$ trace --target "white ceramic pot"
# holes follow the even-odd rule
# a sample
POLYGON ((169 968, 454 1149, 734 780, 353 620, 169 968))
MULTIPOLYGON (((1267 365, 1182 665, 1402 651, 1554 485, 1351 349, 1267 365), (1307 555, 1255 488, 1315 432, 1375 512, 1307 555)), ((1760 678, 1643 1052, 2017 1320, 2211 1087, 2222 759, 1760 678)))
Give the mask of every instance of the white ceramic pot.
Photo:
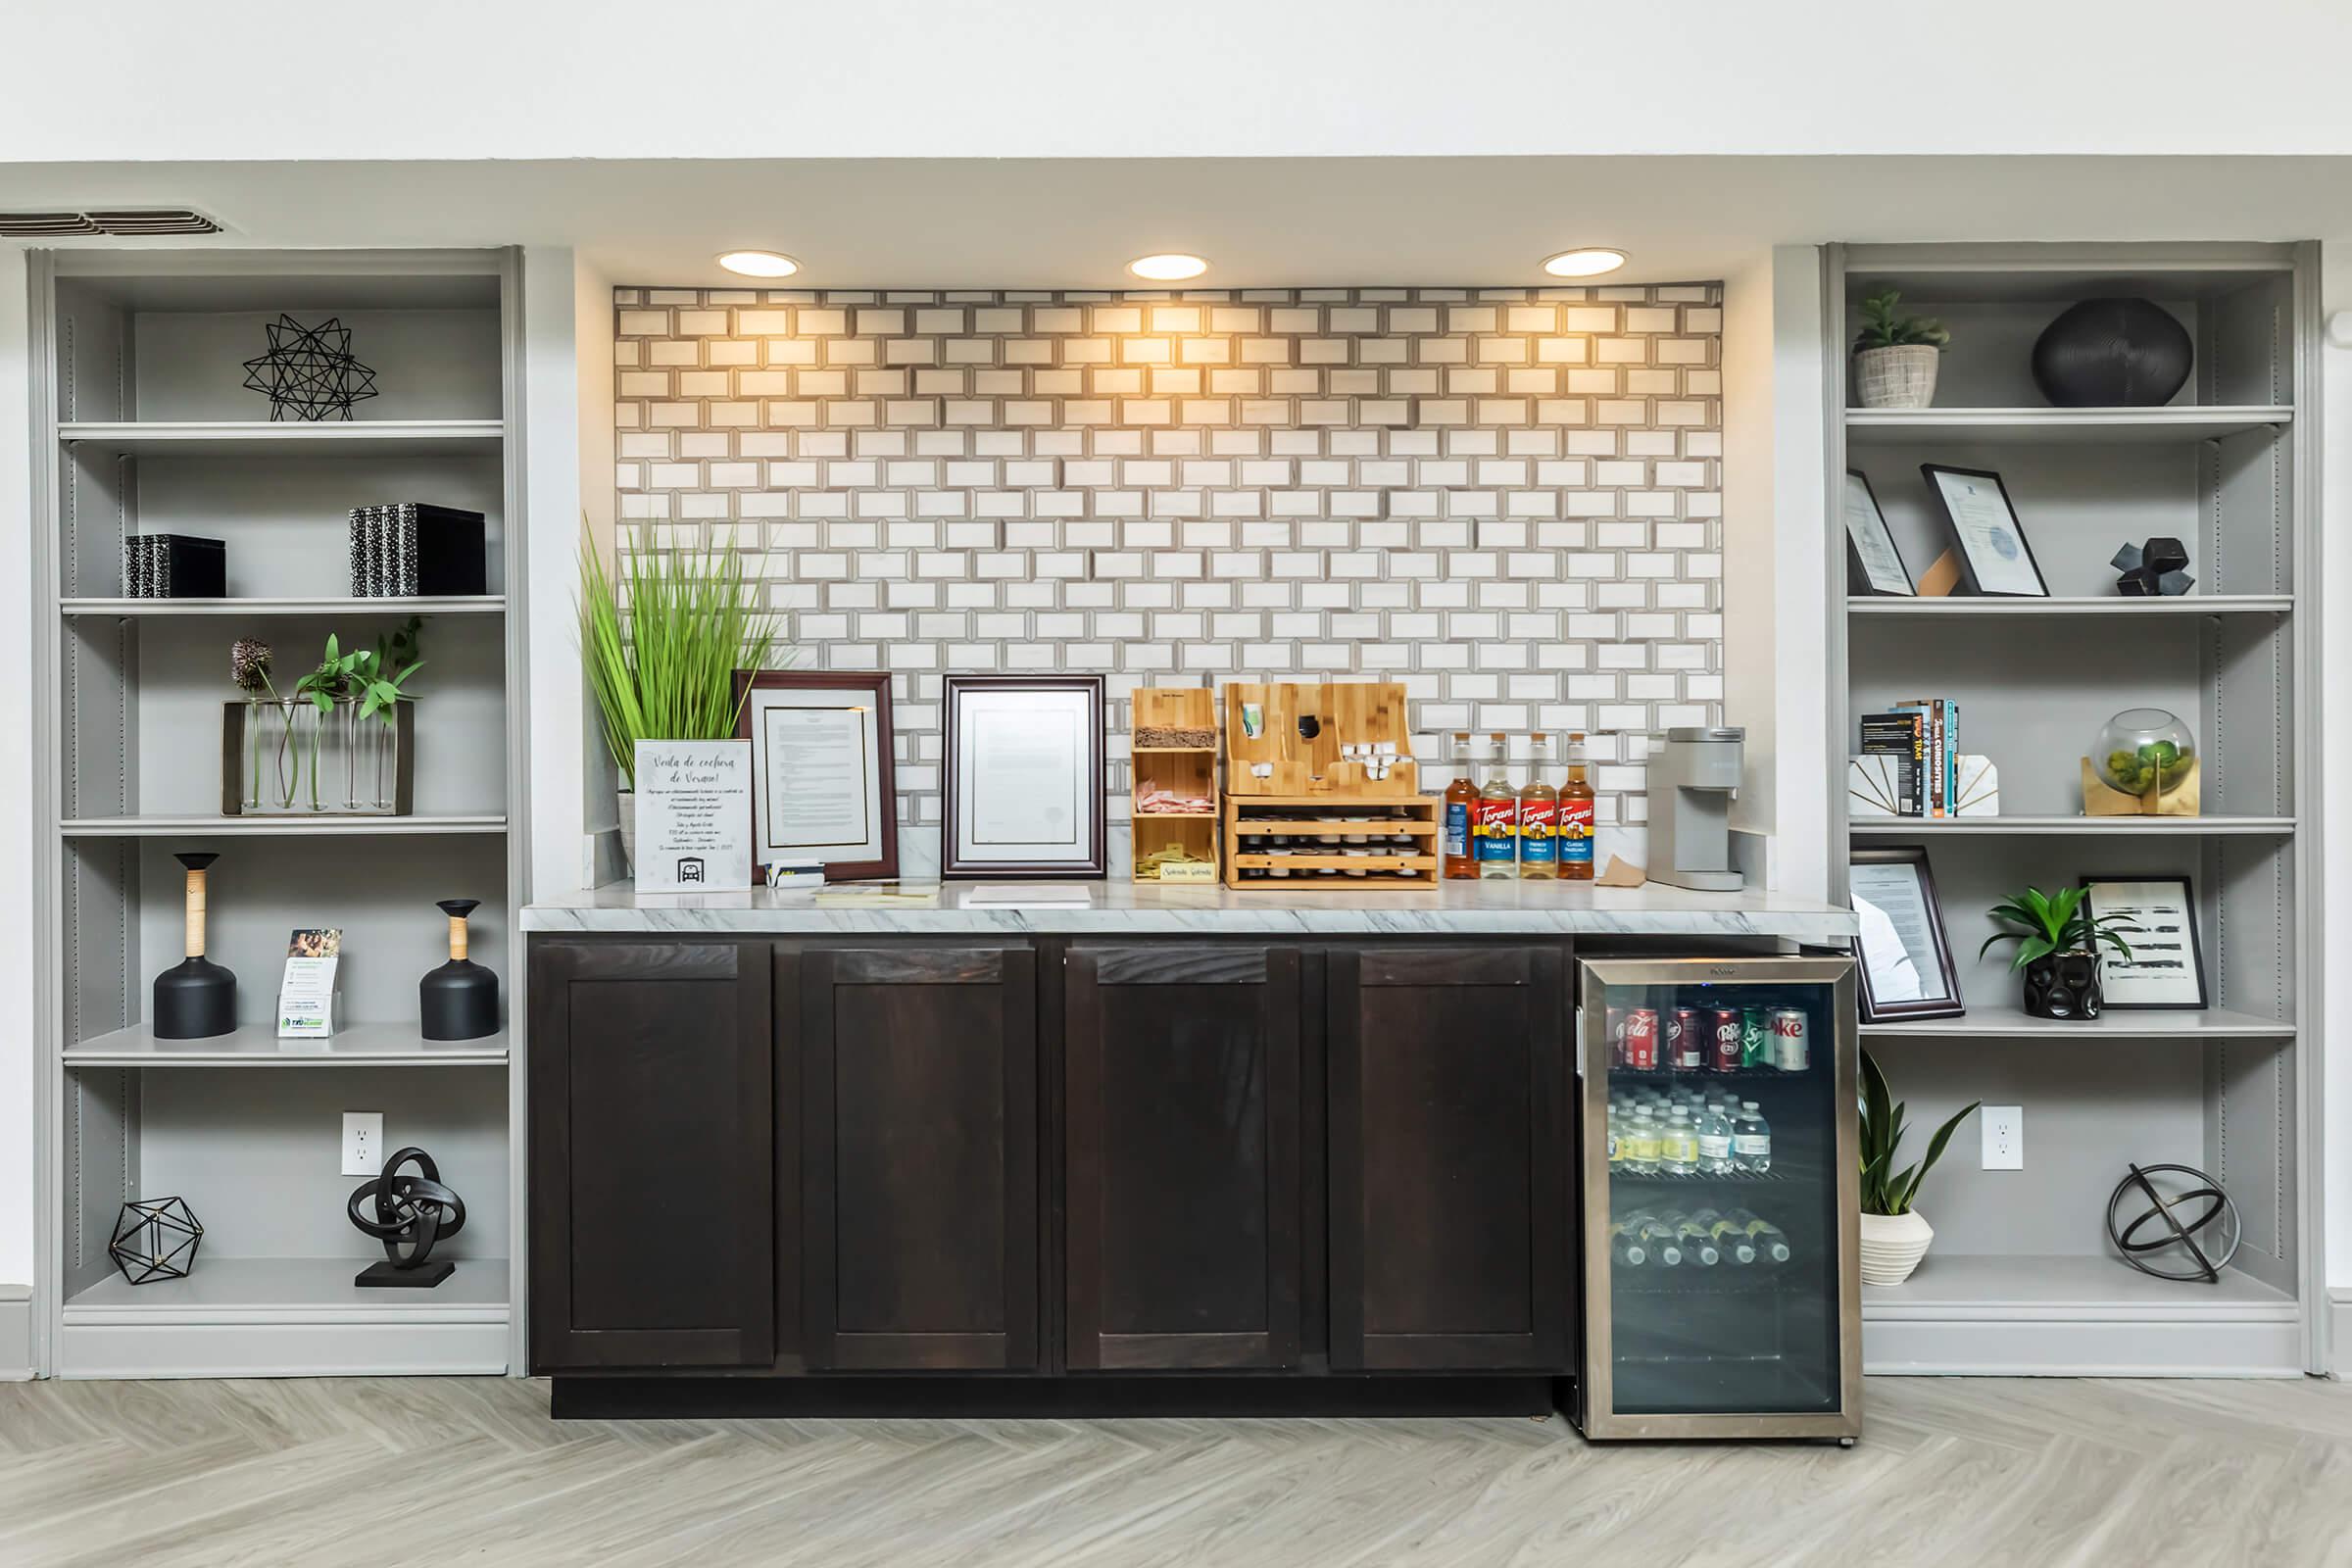
POLYGON ((635 817, 635 800, 633 791, 619 789, 616 793, 617 816, 625 868, 633 875, 634 864, 635 817))
POLYGON ((1933 403, 1941 351, 1931 343, 1865 349, 1854 356, 1854 380, 1861 407, 1868 409, 1925 409, 1933 403))
POLYGON ((1861 1277, 1865 1284, 1886 1286, 1901 1284, 1912 1274, 1931 1246, 1934 1233, 1924 1216, 1915 1211, 1899 1215, 1880 1215, 1868 1213, 1860 1214, 1859 1258, 1861 1277))

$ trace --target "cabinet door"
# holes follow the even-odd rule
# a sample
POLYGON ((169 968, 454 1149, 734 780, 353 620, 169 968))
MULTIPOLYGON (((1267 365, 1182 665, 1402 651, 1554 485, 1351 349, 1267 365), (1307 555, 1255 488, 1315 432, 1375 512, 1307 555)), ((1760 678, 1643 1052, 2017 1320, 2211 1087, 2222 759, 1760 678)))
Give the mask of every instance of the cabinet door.
POLYGON ((1570 1235, 1564 961, 1559 949, 1531 947, 1337 951, 1330 959, 1329 1157, 1332 1365, 1344 1369, 1566 1369, 1570 1235))
POLYGON ((1034 954, 1020 948, 807 949, 800 955, 798 1012, 803 1149, 804 1352, 811 1369, 1024 1369, 1036 1366, 1038 1303, 1037 1102, 1034 954))
POLYGON ((1300 1346, 1299 957, 1295 950, 1195 947, 1171 942, 1146 947, 1076 947, 1067 969, 1065 1102, 1067 1149, 1066 1356, 1072 1369, 1283 1368, 1298 1364, 1300 1346))
POLYGON ((763 944, 533 942, 529 1066, 532 1365, 540 1373, 579 1368, 768 1365, 774 1360, 774 1291, 770 973, 763 944))

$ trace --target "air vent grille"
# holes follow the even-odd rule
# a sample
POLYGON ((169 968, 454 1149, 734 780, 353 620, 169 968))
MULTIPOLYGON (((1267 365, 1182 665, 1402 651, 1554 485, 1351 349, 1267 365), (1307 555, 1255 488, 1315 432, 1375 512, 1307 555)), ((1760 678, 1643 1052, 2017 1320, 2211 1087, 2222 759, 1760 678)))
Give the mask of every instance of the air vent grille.
POLYGON ((219 224, 203 215, 187 209, 122 211, 0 213, 0 238, 28 239, 95 235, 137 236, 209 234, 221 231, 219 224))

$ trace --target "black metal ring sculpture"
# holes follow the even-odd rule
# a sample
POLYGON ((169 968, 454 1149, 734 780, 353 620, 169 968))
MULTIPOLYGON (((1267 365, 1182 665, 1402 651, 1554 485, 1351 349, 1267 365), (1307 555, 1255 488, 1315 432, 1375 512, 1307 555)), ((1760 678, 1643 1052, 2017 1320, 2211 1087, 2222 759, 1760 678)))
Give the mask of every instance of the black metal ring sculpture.
POLYGON ((2180 1282, 2215 1283, 2237 1250, 2242 1232, 2234 1204, 2212 1177, 2195 1168, 2178 1164, 2130 1165, 2130 1173, 2112 1193, 2106 1211, 2106 1231, 2129 1264, 2151 1277, 2180 1282), (2192 1271, 2176 1273, 2150 1265, 2145 1255, 2170 1247, 2182 1247, 2195 1261, 2192 1271), (2177 1172, 2201 1184, 2168 1200, 2148 1178, 2152 1173, 2177 1172), (2118 1232, 2117 1210, 2125 1196, 2136 1187, 2153 1205, 2118 1232), (2211 1256, 2195 1238, 2195 1234, 2227 1216, 2227 1248, 2218 1258, 2211 1256), (2174 1206, 2205 1200, 2205 1207, 2184 1223, 2174 1206), (2136 1240, 2143 1228, 2160 1221, 2168 1232, 2151 1241, 2136 1240))
POLYGON ((465 1203, 454 1191, 441 1184, 436 1163, 420 1148, 402 1148, 386 1162, 382 1174, 354 1190, 346 1209, 354 1227, 380 1240, 389 1262, 398 1269, 421 1268, 437 1243, 462 1231, 466 1217, 465 1203), (414 1162, 418 1174, 400 1175, 402 1165, 414 1162), (372 1219, 363 1213, 363 1206, 372 1202, 372 1219), (404 1256, 401 1249, 405 1246, 413 1249, 404 1256))

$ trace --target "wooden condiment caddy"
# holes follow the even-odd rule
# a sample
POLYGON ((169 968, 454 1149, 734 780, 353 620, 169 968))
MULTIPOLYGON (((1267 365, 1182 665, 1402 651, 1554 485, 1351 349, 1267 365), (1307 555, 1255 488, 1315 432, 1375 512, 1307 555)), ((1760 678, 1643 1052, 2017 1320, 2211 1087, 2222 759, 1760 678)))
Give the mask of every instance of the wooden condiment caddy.
POLYGON ((1406 697, 1401 684, 1386 682, 1346 682, 1323 684, 1229 684, 1224 688, 1226 787, 1228 796, 1334 797, 1390 800, 1418 794, 1417 770, 1410 756, 1406 697), (1367 763, 1345 757, 1345 747, 1390 747, 1385 777, 1374 778, 1367 763))
POLYGON ((1214 694, 1204 688, 1139 688, 1132 694, 1131 807, 1134 867, 1132 881, 1160 885, 1214 884, 1218 874, 1217 817, 1213 809, 1201 814, 1146 812, 1142 803, 1147 783, 1216 802, 1216 717, 1214 694), (1173 845, 1181 848, 1201 869, 1178 861, 1175 874, 1144 874, 1152 855, 1173 845), (1147 740, 1178 739, 1199 744, 1146 744, 1147 740))
POLYGON ((1226 883, 1237 889, 1291 892, 1437 885, 1440 802, 1419 795, 1417 769, 1409 754, 1406 697, 1402 685, 1389 682, 1338 682, 1322 684, 1230 684, 1224 690, 1226 883))

